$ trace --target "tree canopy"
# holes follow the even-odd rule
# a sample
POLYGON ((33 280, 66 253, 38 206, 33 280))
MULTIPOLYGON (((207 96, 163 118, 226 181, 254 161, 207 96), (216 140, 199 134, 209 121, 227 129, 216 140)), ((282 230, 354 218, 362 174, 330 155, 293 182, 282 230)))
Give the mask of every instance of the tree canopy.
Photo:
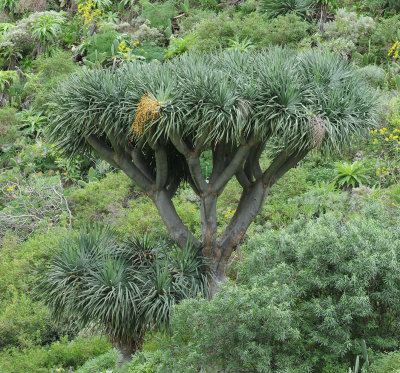
POLYGON ((182 246, 189 240, 196 246, 203 247, 203 255, 214 258, 216 271, 223 277, 227 260, 240 241, 263 204, 270 188, 282 175, 304 158, 309 151, 316 148, 326 152, 337 151, 351 142, 353 135, 362 135, 375 125, 376 100, 369 86, 345 60, 325 52, 311 50, 300 52, 291 49, 273 48, 264 52, 248 53, 231 52, 203 55, 189 54, 164 63, 144 64, 137 62, 115 70, 83 69, 60 85, 52 102, 52 121, 49 134, 70 156, 93 150, 114 166, 121 169, 143 190, 153 199, 172 237, 182 246), (182 180, 188 181, 201 200, 202 238, 194 237, 184 225, 175 211, 171 199, 182 180), (244 190, 237 210, 223 235, 217 241, 216 200, 234 175, 244 190), (201 172, 200 155, 205 149, 213 152, 213 170, 208 181, 201 172), (272 150, 271 163, 265 171, 261 169, 259 159, 265 148, 272 150))

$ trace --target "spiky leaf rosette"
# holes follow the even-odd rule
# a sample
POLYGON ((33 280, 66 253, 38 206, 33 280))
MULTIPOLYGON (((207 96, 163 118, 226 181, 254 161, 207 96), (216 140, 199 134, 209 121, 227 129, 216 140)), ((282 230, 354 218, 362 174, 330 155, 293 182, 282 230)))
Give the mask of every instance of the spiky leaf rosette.
POLYGON ((303 18, 305 18, 314 10, 313 8, 314 4, 313 0, 262 0, 260 5, 261 10, 267 14, 269 18, 275 18, 281 15, 284 15, 288 13, 294 13, 303 18))
POLYGON ((207 137, 206 145, 210 147, 220 142, 238 144, 244 135, 253 134, 261 140, 271 139, 300 149, 315 146, 314 129, 316 117, 325 134, 319 144, 322 149, 337 150, 350 142, 353 134, 361 134, 373 126, 375 100, 369 88, 346 62, 338 57, 324 52, 311 51, 298 54, 294 51, 275 48, 263 53, 226 53, 210 55, 186 55, 165 64, 145 64, 135 63, 114 71, 83 69, 59 86, 52 103, 52 122, 50 128, 51 137, 68 153, 76 154, 89 149, 87 138, 92 134, 101 137, 106 143, 127 147, 133 134, 135 144, 142 139, 168 139, 174 132, 193 145, 198 138, 207 137), (159 106, 159 114, 141 123, 142 129, 139 133, 132 131, 132 124, 137 122, 137 107, 145 96, 153 98, 159 106))
POLYGON ((137 237, 130 240, 121 241, 111 228, 98 225, 90 225, 82 228, 80 232, 61 241, 49 262, 47 270, 42 276, 37 290, 40 296, 51 308, 57 318, 70 320, 83 327, 90 325, 98 325, 113 341, 130 345, 134 348, 139 345, 146 330, 157 329, 168 329, 170 316, 173 305, 184 299, 201 294, 206 295, 208 291, 203 260, 190 245, 180 249, 168 244, 157 243, 145 237, 137 237))

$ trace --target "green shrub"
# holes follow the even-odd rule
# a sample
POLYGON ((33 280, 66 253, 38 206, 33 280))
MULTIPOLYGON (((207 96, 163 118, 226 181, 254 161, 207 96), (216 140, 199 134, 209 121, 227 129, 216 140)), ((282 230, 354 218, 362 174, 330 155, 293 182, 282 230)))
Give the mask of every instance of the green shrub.
POLYGON ((376 28, 370 38, 371 52, 377 57, 379 62, 385 62, 391 59, 388 55, 388 51, 397 40, 399 40, 399 36, 398 32, 400 24, 400 15, 396 15, 389 18, 380 18, 379 22, 376 26, 376 28))
POLYGON ((369 368, 368 373, 400 373, 400 351, 395 351, 391 352, 384 353, 374 357, 373 361, 369 368))
POLYGON ((149 62, 153 60, 163 61, 165 57, 165 48, 156 45, 152 42, 147 41, 147 42, 142 43, 139 47, 135 49, 134 53, 135 55, 144 57, 147 62, 149 62))
POLYGON ((18 136, 17 123, 16 111, 14 108, 6 107, 0 109, 0 169, 8 164, 10 159, 16 154, 17 150, 17 145, 16 140, 18 136))
MULTIPOLYGON (((288 14, 284 16, 279 16, 264 26, 266 29, 265 31, 267 35, 265 42, 261 40, 258 41, 260 47, 264 47, 273 45, 294 46, 301 40, 307 36, 313 30, 313 26, 309 23, 304 21, 298 16, 295 14, 288 14)), ((256 30, 251 28, 249 24, 248 34, 250 39, 252 31, 255 33, 256 30)), ((254 34, 253 38, 254 42, 257 42, 256 35, 254 34)), ((246 26, 243 33, 246 34, 246 26)))
POLYGON ((350 12, 345 9, 339 9, 335 17, 335 20, 325 24, 325 32, 323 35, 323 39, 328 40, 327 46, 332 50, 340 51, 344 55, 345 50, 349 55, 355 51, 362 54, 369 52, 371 47, 370 38, 376 28, 376 24, 372 17, 362 15, 358 15, 354 12, 350 12))
POLYGON ((74 63, 70 54, 72 53, 60 51, 49 57, 40 57, 35 61, 34 66, 37 70, 37 74, 32 77, 26 84, 24 94, 28 96, 33 101, 33 105, 37 111, 44 111, 54 88, 56 88, 63 78, 78 68, 74 63))
POLYGON ((151 27, 160 28, 160 27, 164 29, 169 26, 171 22, 171 18, 175 17, 178 13, 173 1, 167 1, 163 3, 152 3, 145 6, 141 14, 141 18, 149 20, 151 27))
POLYGON ((86 39, 87 47, 87 52, 86 59, 91 62, 95 62, 103 56, 107 57, 111 57, 111 52, 112 46, 117 37, 118 33, 114 30, 110 30, 103 33, 96 34, 86 39))
POLYGON ((345 189, 351 189, 366 183, 367 181, 366 173, 367 171, 362 162, 356 161, 352 163, 345 162, 341 163, 336 163, 336 169, 337 175, 334 179, 338 186, 342 187, 345 189))
POLYGON ((0 371, 3 373, 25 373, 29 372, 42 373, 48 373, 52 368, 56 370, 62 368, 68 371, 69 367, 76 368, 82 366, 87 360, 103 354, 108 351, 111 347, 104 337, 95 336, 87 339, 79 338, 69 342, 67 338, 62 338, 61 341, 52 343, 50 346, 41 347, 37 346, 22 351, 12 350, 4 352, 0 354, 0 371))
POLYGON ((45 13, 41 15, 35 19, 32 25, 31 32, 32 37, 38 41, 41 48, 40 49, 38 45, 36 48, 38 55, 42 50, 47 53, 49 48, 49 43, 51 43, 51 48, 57 45, 60 40, 62 30, 61 25, 65 22, 65 18, 61 15, 54 12, 49 14, 45 13))
POLYGON ((250 371, 255 372, 302 372, 309 371, 342 372, 342 367, 354 364, 355 356, 361 352, 361 340, 365 339, 367 346, 376 350, 393 349, 398 345, 400 298, 399 286, 400 282, 400 220, 396 216, 391 217, 378 202, 358 200, 357 204, 349 209, 350 213, 328 213, 315 220, 299 220, 283 231, 275 232, 269 230, 251 239, 243 250, 247 258, 238 265, 238 284, 225 284, 211 301, 196 299, 186 301, 177 306, 173 319, 173 335, 171 341, 157 352, 137 355, 137 366, 156 365, 152 372, 195 372, 201 370, 205 372, 223 371, 228 372, 250 371))
POLYGON ((121 359, 121 355, 116 349, 112 349, 104 354, 96 357, 89 360, 75 372, 77 373, 101 373, 107 371, 112 371, 116 369, 117 364, 121 359))
POLYGON ((363 43, 369 38, 374 31, 376 27, 374 20, 370 17, 361 15, 359 16, 354 12, 350 12, 345 9, 339 9, 336 14, 334 21, 325 24, 325 37, 330 38, 337 38, 342 37, 356 44, 363 43))
POLYGON ((279 16, 271 21, 265 17, 253 11, 253 13, 243 18, 237 14, 232 17, 227 13, 222 13, 213 18, 211 17, 200 22, 193 31, 197 36, 190 45, 190 49, 201 51, 206 51, 221 48, 226 48, 230 46, 230 39, 248 40, 258 48, 265 48, 272 45, 294 45, 309 34, 313 26, 303 20, 295 14, 290 14, 283 16, 279 16))
POLYGON ((35 344, 48 343, 54 341, 58 335, 58 331, 50 318, 50 311, 41 303, 32 301, 26 294, 18 293, 15 289, 13 296, 8 299, 2 299, 0 302, 0 350, 13 347, 25 348, 35 344))
POLYGON ((387 82, 387 76, 386 71, 382 68, 375 65, 367 65, 359 70, 359 75, 367 79, 373 87, 378 88, 383 88, 384 86, 387 82))

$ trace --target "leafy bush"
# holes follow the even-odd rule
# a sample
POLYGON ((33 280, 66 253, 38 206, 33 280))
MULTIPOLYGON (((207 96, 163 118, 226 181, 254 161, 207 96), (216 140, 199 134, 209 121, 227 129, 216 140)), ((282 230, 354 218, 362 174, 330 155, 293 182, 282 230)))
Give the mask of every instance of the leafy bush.
POLYGON ((87 46, 87 50, 86 48, 87 54, 86 59, 91 62, 95 62, 102 56, 111 57, 111 52, 112 46, 117 37, 117 32, 111 30, 104 33, 96 34, 86 39, 87 46))
POLYGON ((8 164, 10 159, 16 154, 17 149, 17 145, 16 140, 18 136, 17 124, 16 111, 14 108, 6 107, 0 109, 0 169, 8 164))
MULTIPOLYGON (((33 38, 39 41, 45 52, 48 51, 49 42, 56 46, 59 37, 61 34, 61 26, 65 21, 64 17, 56 13, 47 14, 41 15, 35 19, 32 25, 31 34, 33 38)), ((42 52, 38 47, 38 53, 42 52)))
POLYGON ((119 343, 129 352, 141 346, 143 335, 148 330, 168 330, 170 314, 174 305, 184 299, 189 297, 207 293, 206 278, 204 274, 205 267, 197 252, 188 244, 184 249, 179 249, 172 245, 158 244, 146 238, 135 238, 121 242, 113 230, 96 225, 84 227, 79 233, 60 242, 60 250, 56 251, 41 279, 41 284, 38 290, 45 303, 49 305, 57 318, 71 320, 83 327, 95 324, 100 326, 112 340, 119 343))
POLYGON ((89 360, 75 372, 77 373, 101 373, 105 371, 112 371, 116 368, 117 364, 121 359, 120 353, 115 349, 111 349, 111 350, 102 355, 96 357, 89 360))
POLYGON ((391 219, 381 203, 359 200, 357 204, 360 213, 348 215, 328 213, 313 221, 300 220, 284 231, 278 232, 268 231, 252 238, 243 250, 248 258, 238 265, 239 285, 225 284, 211 301, 197 299, 185 301, 176 307, 172 327, 174 332, 171 341, 162 349, 134 360, 139 366, 154 361, 156 368, 152 372, 169 372, 172 366, 175 372, 215 371, 232 372, 248 371, 259 372, 303 372, 313 370, 324 371, 324 367, 340 363, 349 366, 361 351, 360 342, 364 338, 368 346, 376 350, 393 349, 398 345, 400 293, 399 289, 400 281, 400 227, 399 218, 391 219))
POLYGON ((374 21, 371 17, 360 15, 362 16, 358 16, 356 12, 349 12, 345 9, 339 9, 336 14, 334 21, 325 24, 325 36, 329 38, 336 38, 343 37, 351 41, 356 44, 363 41, 371 35, 375 29, 376 26, 374 21))
POLYGON ((31 79, 25 85, 24 93, 33 103, 34 108, 39 112, 45 113, 47 108, 46 104, 49 102, 49 98, 52 94, 52 90, 58 85, 63 78, 77 69, 77 66, 75 65, 69 52, 59 51, 50 57, 40 57, 34 62, 34 66, 37 70, 37 74, 31 77, 31 79))
POLYGON ((396 15, 389 18, 381 18, 370 38, 371 52, 377 57, 378 61, 383 62, 389 61, 388 51, 397 40, 399 40, 399 34, 398 34, 400 19, 400 15, 396 15))
POLYGON ((339 9, 335 17, 335 20, 325 24, 325 32, 323 36, 324 39, 329 41, 332 46, 328 45, 332 50, 339 49, 344 50, 343 46, 345 45, 349 52, 354 52, 349 50, 354 46, 355 50, 360 53, 363 54, 370 51, 370 42, 369 40, 376 27, 376 23, 371 17, 362 15, 358 16, 356 12, 350 12, 345 9, 339 9), (339 44, 338 40, 340 40, 340 46, 339 44))
POLYGON ((3 373, 25 373, 29 372, 42 373, 47 373, 53 369, 61 371, 61 368, 65 370, 71 368, 76 368, 83 365, 87 360, 103 354, 108 351, 111 347, 104 337, 95 336, 87 339, 78 338, 70 342, 67 338, 62 338, 61 341, 53 343, 49 346, 42 347, 38 346, 23 350, 24 351, 12 350, 0 353, 0 371, 3 373))
POLYGON ((386 79, 387 75, 384 69, 375 65, 367 65, 359 70, 359 75, 367 79, 373 87, 376 87, 383 88, 387 81, 386 79))
POLYGON ((272 45, 294 45, 306 36, 312 30, 312 26, 293 13, 283 16, 279 16, 271 21, 264 16, 254 13, 242 18, 238 15, 231 17, 226 13, 221 13, 218 16, 201 21, 193 31, 197 36, 190 45, 190 49, 202 51, 206 51, 221 48, 229 48, 232 39, 247 40, 256 46, 256 48, 265 48, 272 45))
POLYGON ((164 29, 169 26, 171 22, 171 18, 175 17, 178 14, 173 1, 167 1, 162 3, 155 3, 149 4, 145 6, 141 14, 141 18, 149 20, 151 27, 160 28, 164 29))
POLYGON ((6 348, 10 348, 14 346, 21 348, 29 347, 34 344, 48 343, 54 341, 57 336, 59 331, 51 320, 49 310, 41 303, 32 301, 28 296, 13 289, 13 294, 11 298, 0 300, 0 350, 6 348))
POLYGON ((139 27, 132 35, 131 39, 135 41, 139 41, 141 43, 147 42, 151 42, 155 44, 156 45, 160 45, 162 46, 165 41, 165 37, 163 33, 158 29, 153 27, 153 28, 149 27, 149 21, 147 21, 142 24, 139 27))
POLYGON ((166 59, 173 58, 171 57, 177 56, 187 51, 196 36, 197 35, 189 34, 182 38, 171 38, 170 43, 166 51, 165 50, 165 55, 166 59))
POLYGON ((375 357, 367 373, 399 373, 400 369, 400 351, 392 351, 394 352, 389 352, 381 354, 375 357))
POLYGON ((62 324, 56 325, 52 319, 49 310, 42 303, 34 301, 30 298, 36 279, 36 271, 40 271, 41 266, 48 256, 50 247, 55 240, 66 233, 66 229, 58 227, 46 234, 40 234, 39 230, 27 240, 23 242, 18 242, 18 238, 6 235, 2 243, 2 254, 0 258, 0 349, 13 347, 26 348, 36 343, 42 344, 52 342, 60 336, 66 334, 73 335, 75 331, 62 324))

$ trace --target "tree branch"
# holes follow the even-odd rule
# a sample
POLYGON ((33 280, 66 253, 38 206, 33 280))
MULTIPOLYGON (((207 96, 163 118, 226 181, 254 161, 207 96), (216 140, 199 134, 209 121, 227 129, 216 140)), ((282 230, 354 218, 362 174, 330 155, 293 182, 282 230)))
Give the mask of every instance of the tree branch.
POLYGON ((160 144, 160 143, 149 140, 149 146, 153 149, 155 153, 156 167, 156 185, 158 189, 164 188, 167 182, 168 176, 168 160, 167 153, 165 149, 165 146, 160 144))
POLYGON ((291 168, 292 168, 302 159, 309 153, 309 149, 305 149, 300 151, 291 151, 288 149, 284 149, 273 161, 267 170, 264 172, 262 180, 264 185, 272 186, 277 180, 291 168))
POLYGON ((225 186, 237 171, 246 159, 249 154, 251 147, 255 145, 256 140, 254 135, 249 141, 239 146, 228 166, 224 169, 220 175, 213 184, 212 187, 217 193, 221 193, 225 186))
POLYGON ((170 135, 170 140, 180 153, 184 155, 189 168, 190 173, 193 181, 198 191, 203 194, 207 193, 209 189, 209 185, 205 179, 202 173, 200 162, 199 153, 195 151, 192 151, 176 132, 175 132, 170 135))
POLYGON ((118 154, 113 151, 104 141, 92 134, 86 137, 86 139, 89 144, 99 155, 113 166, 122 170, 146 193, 150 193, 152 189, 152 185, 142 172, 133 164, 130 156, 125 152, 118 154))
POLYGON ((235 175, 239 183, 242 187, 244 189, 250 186, 251 183, 246 175, 246 174, 243 169, 239 169, 236 173, 235 175))
POLYGON ((221 143, 219 143, 214 146, 212 150, 213 160, 213 167, 212 172, 210 178, 210 184, 213 184, 222 171, 224 167, 225 159, 225 144, 221 143))
POLYGON ((161 216, 168 231, 173 239, 177 242, 180 247, 183 247, 188 241, 197 248, 201 248, 201 243, 197 240, 182 221, 176 211, 175 207, 172 202, 171 198, 167 190, 163 189, 164 190, 155 191, 152 198, 161 216))

